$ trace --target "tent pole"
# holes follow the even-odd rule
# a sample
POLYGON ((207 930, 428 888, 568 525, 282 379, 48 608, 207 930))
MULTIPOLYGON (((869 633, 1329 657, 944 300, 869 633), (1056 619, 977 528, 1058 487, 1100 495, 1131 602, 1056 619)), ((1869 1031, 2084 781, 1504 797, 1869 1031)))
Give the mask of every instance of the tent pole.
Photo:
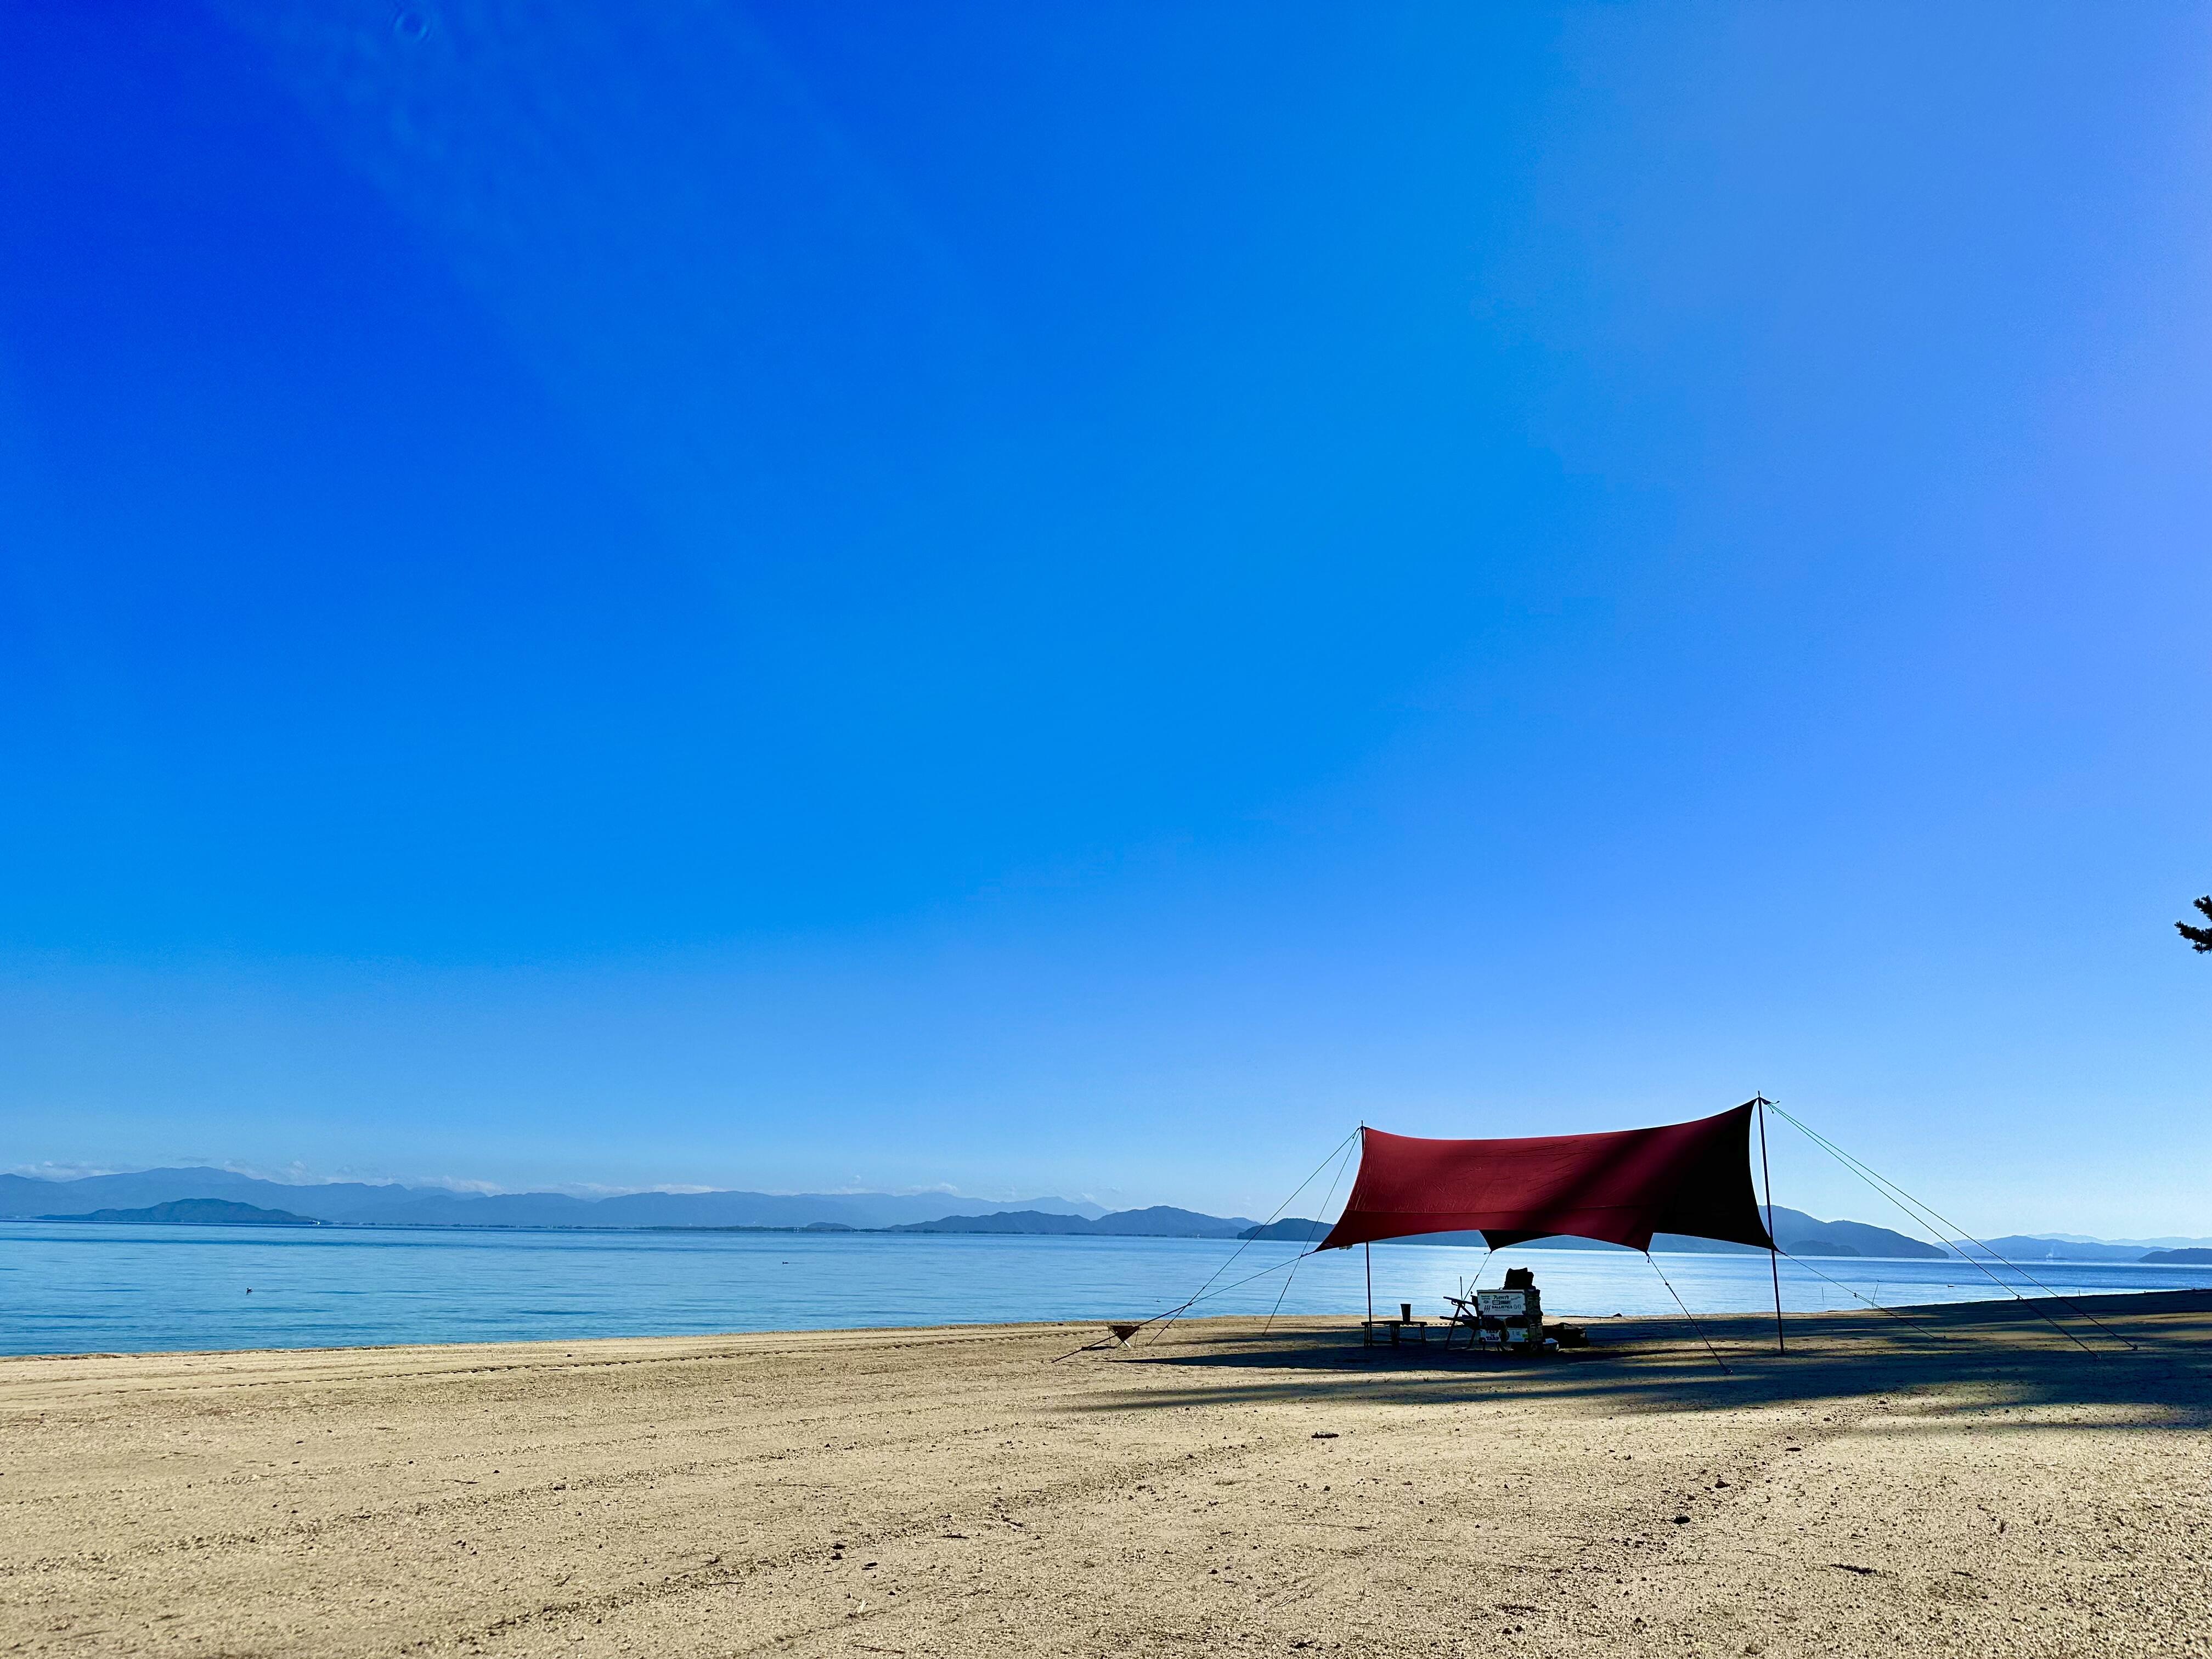
POLYGON ((1765 1191, 1766 1212, 1765 1218, 1770 1237, 1770 1264, 1773 1286, 1777 1328, 1778 1354, 1787 1354, 1778 1279, 1778 1249, 1775 1243, 1773 1231, 1774 1218, 1767 1148, 1765 1111, 1767 1103, 1761 1093, 1753 1097, 1758 1114, 1763 1185, 1765 1191))
MULTIPOLYGON (((1373 1339, 1373 1316, 1371 1249, 1371 1241, 1363 1242, 1366 1289, 1366 1310, 1367 1323, 1363 1331, 1364 1342, 1371 1342, 1373 1339)), ((1364 1162, 1365 1125, 1363 1119, 1358 1127, 1364 1162)))

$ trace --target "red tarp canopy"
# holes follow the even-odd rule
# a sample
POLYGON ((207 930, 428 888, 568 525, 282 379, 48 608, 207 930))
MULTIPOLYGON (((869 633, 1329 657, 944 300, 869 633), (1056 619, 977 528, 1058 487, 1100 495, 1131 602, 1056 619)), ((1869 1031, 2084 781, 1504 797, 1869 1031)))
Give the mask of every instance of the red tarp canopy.
POLYGON ((1581 1237, 1647 1250, 1655 1231, 1772 1248, 1749 1177, 1748 1141, 1752 1103, 1705 1119, 1642 1129, 1578 1135, 1495 1139, 1446 1139, 1406 1137, 1364 1127, 1360 1170, 1342 1215, 1319 1249, 1438 1231, 1480 1231, 1492 1249, 1554 1235, 1581 1237))

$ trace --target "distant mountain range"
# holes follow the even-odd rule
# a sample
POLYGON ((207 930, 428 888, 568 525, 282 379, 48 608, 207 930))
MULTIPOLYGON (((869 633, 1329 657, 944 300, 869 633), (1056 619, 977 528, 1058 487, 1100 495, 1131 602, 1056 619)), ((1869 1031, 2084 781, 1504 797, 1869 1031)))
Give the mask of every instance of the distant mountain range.
POLYGON ((1110 1213, 1097 1218, 1028 1211, 947 1217, 931 1221, 908 1224, 888 1230, 901 1232, 1109 1236, 1238 1238, 1253 1230, 1254 1224, 1245 1218, 1219 1218, 1169 1206, 1155 1207, 1110 1213))
MULTIPOLYGON (((1048 1196, 987 1206, 942 1195, 864 1194, 774 1194, 752 1192, 637 1193, 591 1200, 556 1194, 472 1194, 395 1184, 278 1182, 210 1168, 157 1170, 58 1181, 0 1174, 0 1218, 276 1224, 323 1223, 373 1225, 854 1231, 1048 1236, 1167 1237, 1318 1242, 1329 1224, 1293 1217, 1264 1225, 1164 1206, 1110 1213, 1097 1204, 1048 1196)), ((1883 1227, 1850 1220, 1826 1220, 1776 1206, 1771 1225, 1782 1249, 1791 1255, 1933 1258, 1976 1252, 1936 1246, 1883 1227)), ((2179 1265, 2212 1261, 2212 1238, 2170 1237, 2121 1242, 2015 1234, 1987 1242, 1998 1254, 2015 1261, 2166 1261, 2179 1265)), ((1660 1234, 1655 1250, 1741 1254, 1748 1247, 1660 1234)), ((1403 1241, 1425 1244, 1481 1244, 1480 1234, 1442 1233, 1403 1241)), ((1618 1248, 1589 1240, 1546 1240, 1546 1248, 1606 1249, 1618 1248)))
MULTIPOLYGON (((140 1208, 181 1200, 220 1200, 281 1210, 328 1222, 393 1225, 558 1227, 803 1227, 814 1223, 837 1223, 860 1230, 936 1219, 975 1200, 945 1196, 870 1194, 775 1194, 737 1191, 627 1194, 593 1200, 559 1194, 468 1194, 442 1189, 349 1182, 290 1185, 209 1168, 157 1170, 55 1181, 0 1174, 0 1218, 29 1218, 112 1208, 140 1208)), ((1103 1206, 1042 1196, 994 1206, 1092 1218, 1105 1213, 1103 1206)))

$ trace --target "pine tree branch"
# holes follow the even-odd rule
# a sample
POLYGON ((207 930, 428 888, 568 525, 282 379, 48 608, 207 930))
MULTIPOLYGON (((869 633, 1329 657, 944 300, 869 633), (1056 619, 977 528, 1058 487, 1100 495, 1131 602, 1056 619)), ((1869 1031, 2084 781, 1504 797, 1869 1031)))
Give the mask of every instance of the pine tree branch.
MULTIPOLYGON (((2189 942, 2195 951, 2201 953, 2212 952, 2212 927, 2198 927, 2185 922, 2176 922, 2177 931, 2189 942)), ((2203 896, 2194 902, 2195 908, 2204 916, 2208 923, 2212 923, 2212 896, 2203 896)))

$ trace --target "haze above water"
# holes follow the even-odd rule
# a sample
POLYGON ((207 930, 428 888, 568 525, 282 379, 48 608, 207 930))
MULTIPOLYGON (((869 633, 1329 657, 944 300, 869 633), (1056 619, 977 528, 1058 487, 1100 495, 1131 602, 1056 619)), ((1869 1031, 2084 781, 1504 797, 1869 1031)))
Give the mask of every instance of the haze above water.
MULTIPOLYGON (((1185 1301, 1230 1259, 1235 1247, 1206 1240, 1076 1237, 577 1232, 491 1230, 176 1228, 0 1223, 0 1351, 16 1353, 134 1352, 507 1340, 1152 1316, 1185 1301)), ((1490 1259, 1477 1249, 1378 1245, 1373 1255, 1377 1307, 1410 1300, 1425 1315, 1441 1312, 1441 1297, 1476 1275, 1494 1285, 1507 1264, 1533 1267, 1551 1314, 1586 1318, 1674 1313, 1674 1303, 1652 1267, 1637 1255, 1520 1248, 1490 1259)), ((1986 1299, 2008 1293, 1958 1261, 1836 1259, 1783 1264, 1785 1305, 1799 1310, 1862 1305, 1859 1296, 1903 1304, 1986 1299)), ((1267 1314, 1357 1313, 1364 1304, 1363 1261, 1355 1251, 1311 1257, 1287 1273, 1291 1247, 1251 1244, 1197 1313, 1267 1314)), ((1672 1255, 1659 1261, 1693 1313, 1755 1310, 1771 1305, 1767 1263, 1759 1257, 1672 1255)), ((2212 1285, 2212 1268, 2058 1263, 2033 1269, 2041 1286, 2066 1294, 2212 1285)))

